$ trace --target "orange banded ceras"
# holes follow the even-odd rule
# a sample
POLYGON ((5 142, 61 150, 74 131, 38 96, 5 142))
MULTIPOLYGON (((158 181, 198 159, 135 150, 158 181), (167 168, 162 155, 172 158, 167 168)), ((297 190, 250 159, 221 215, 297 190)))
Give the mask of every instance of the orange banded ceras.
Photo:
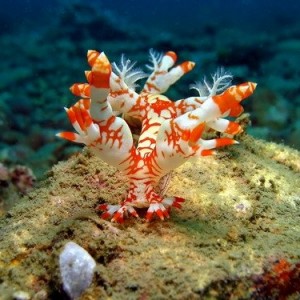
POLYGON ((179 208, 184 199, 177 197, 170 197, 164 198, 155 191, 156 186, 162 177, 192 157, 204 156, 214 154, 214 149, 219 147, 238 143, 229 137, 206 140, 202 138, 203 132, 209 128, 232 135, 243 131, 238 123, 224 119, 228 116, 237 118, 243 111, 240 102, 253 93, 257 84, 250 82, 230 86, 232 76, 219 70, 212 78, 214 82, 210 85, 206 80, 203 85, 194 87, 199 93, 199 97, 191 97, 173 102, 161 94, 165 91, 183 75, 193 69, 195 63, 188 61, 174 67, 177 57, 175 53, 170 51, 162 55, 150 50, 151 66, 147 66, 151 72, 139 94, 135 90, 137 81, 146 76, 141 70, 133 68, 134 64, 122 57, 120 65, 110 63, 105 54, 90 49, 87 55, 91 70, 85 72, 88 83, 74 84, 71 88, 72 93, 82 98, 74 105, 66 110, 70 121, 77 133, 69 132, 61 132, 58 136, 71 141, 87 145, 96 155, 109 164, 126 174, 130 182, 128 195, 119 205, 101 204, 96 209, 104 211, 101 217, 110 219, 117 222, 123 222, 124 216, 130 214, 138 218, 135 208, 147 208, 146 220, 150 221, 155 214, 162 220, 169 215, 169 211, 172 206, 179 208), (141 123, 141 133, 136 146, 129 126, 124 118, 118 117, 122 114, 128 118, 138 119, 141 123), (206 95, 202 95, 205 88, 206 95))

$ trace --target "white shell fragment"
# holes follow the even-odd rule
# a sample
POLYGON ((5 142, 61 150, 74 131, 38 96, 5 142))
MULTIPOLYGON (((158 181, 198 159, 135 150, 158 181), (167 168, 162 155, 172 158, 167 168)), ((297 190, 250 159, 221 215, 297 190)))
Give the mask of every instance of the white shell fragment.
POLYGON ((13 296, 13 300, 28 300, 30 299, 30 295, 27 292, 23 291, 18 291, 14 292, 12 296, 13 296))
POLYGON ((92 281, 96 263, 94 259, 90 255, 87 251, 75 243, 73 242, 68 242, 65 246, 59 257, 60 270, 63 286, 64 291, 68 294, 71 299, 77 299, 81 295, 84 290, 88 288, 92 281))

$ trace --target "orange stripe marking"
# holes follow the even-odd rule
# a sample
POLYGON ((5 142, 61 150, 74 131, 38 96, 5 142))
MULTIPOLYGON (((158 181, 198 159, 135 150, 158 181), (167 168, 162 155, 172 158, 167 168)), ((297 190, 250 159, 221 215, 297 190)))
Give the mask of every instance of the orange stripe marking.
POLYGON ((98 51, 92 50, 88 50, 87 54, 88 62, 91 67, 93 67, 94 64, 100 53, 98 51))
POLYGON ((67 112, 68 117, 71 123, 74 124, 76 121, 76 116, 72 109, 68 109, 67 112))
POLYGON ((72 141, 76 140, 76 136, 75 133, 71 132, 62 132, 58 134, 58 136, 67 140, 72 141))
POLYGON ((197 127, 192 130, 189 141, 192 143, 193 143, 197 142, 200 137, 201 137, 203 132, 205 128, 205 123, 200 123, 197 127))
POLYGON ((164 55, 169 56, 170 56, 175 63, 177 59, 177 57, 176 53, 172 51, 169 51, 164 55))
POLYGON ((218 138, 220 139, 216 139, 216 147, 221 147, 229 145, 235 144, 235 141, 233 139, 229 138, 218 138))
POLYGON ((237 123, 233 122, 229 122, 228 126, 225 132, 226 133, 232 134, 236 134, 242 131, 242 127, 237 123))
POLYGON ((183 73, 186 73, 192 70, 195 65, 195 63, 190 61, 185 61, 187 62, 183 62, 180 66, 182 69, 183 73))

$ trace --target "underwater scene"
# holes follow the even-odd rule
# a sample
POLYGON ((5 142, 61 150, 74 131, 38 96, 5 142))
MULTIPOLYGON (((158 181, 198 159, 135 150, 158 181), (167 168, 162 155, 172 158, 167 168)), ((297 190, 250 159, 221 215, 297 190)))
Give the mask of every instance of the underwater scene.
POLYGON ((139 0, 84 1, 80 0, 24 1, 1 2, 0 24, 0 300, 92 299, 135 299, 139 300, 182 299, 300 299, 300 5, 299 1, 242 0, 238 1, 204 0, 139 0))

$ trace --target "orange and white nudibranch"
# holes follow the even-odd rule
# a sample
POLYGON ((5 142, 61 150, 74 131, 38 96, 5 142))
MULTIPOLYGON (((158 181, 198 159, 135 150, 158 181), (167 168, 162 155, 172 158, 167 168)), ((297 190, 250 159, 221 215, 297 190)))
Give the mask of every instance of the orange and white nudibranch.
POLYGON ((73 94, 82 98, 74 105, 66 110, 69 119, 76 132, 63 132, 56 135, 62 138, 87 145, 98 156, 106 162, 124 173, 129 179, 129 190, 126 199, 122 199, 120 205, 102 204, 96 208, 103 211, 102 217, 121 223, 128 214, 138 218, 136 208, 147 208, 146 220, 150 221, 155 214, 161 219, 169 217, 170 207, 180 208, 184 199, 177 197, 164 197, 155 192, 155 188, 161 178, 188 160, 192 157, 205 156, 213 154, 216 148, 238 143, 231 138, 225 137, 207 140, 203 138, 203 133, 208 129, 233 135, 242 131, 241 125, 225 117, 238 117, 243 111, 241 101, 250 96, 255 89, 256 84, 251 82, 243 83, 239 85, 231 85, 232 76, 222 70, 217 71, 212 77, 212 83, 205 82, 192 87, 199 92, 199 96, 173 101, 162 95, 173 84, 185 74, 193 69, 195 63, 187 61, 175 66, 177 55, 171 50, 162 55, 150 50, 151 65, 147 67, 151 70, 151 74, 147 75, 139 69, 134 68, 135 63, 122 57, 120 64, 111 64, 105 54, 89 49, 87 56, 91 70, 85 72, 88 83, 76 83, 70 89, 73 94), (137 144, 135 146, 130 128, 127 122, 130 118, 138 120, 141 124, 141 133, 137 144), (136 92, 136 82, 144 77, 148 77, 140 93, 136 92), (122 114, 124 118, 118 117, 122 114))

